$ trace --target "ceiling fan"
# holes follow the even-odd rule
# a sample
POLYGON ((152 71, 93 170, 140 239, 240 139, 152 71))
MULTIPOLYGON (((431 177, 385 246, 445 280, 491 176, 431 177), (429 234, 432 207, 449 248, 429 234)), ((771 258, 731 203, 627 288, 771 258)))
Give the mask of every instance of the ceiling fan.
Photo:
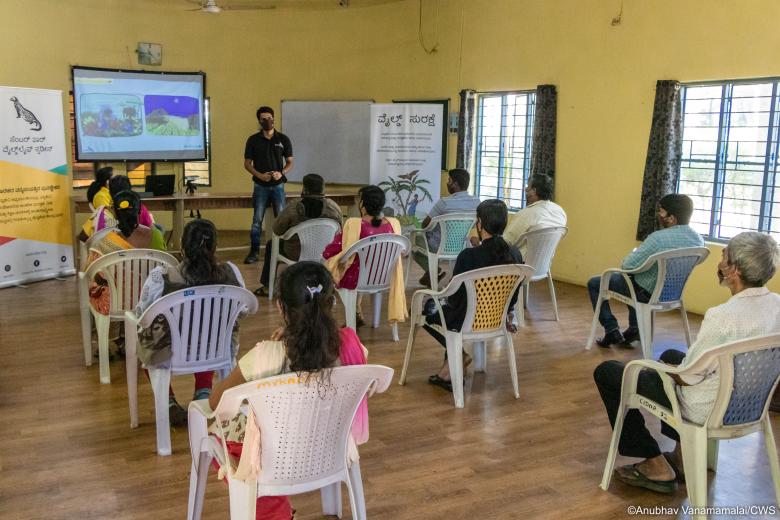
POLYGON ((200 7, 196 9, 191 9, 188 11, 198 11, 213 14, 218 14, 223 11, 234 10, 266 10, 275 9, 276 5, 258 4, 253 5, 249 4, 235 5, 229 5, 223 0, 217 3, 217 0, 187 0, 191 3, 200 5, 200 7))

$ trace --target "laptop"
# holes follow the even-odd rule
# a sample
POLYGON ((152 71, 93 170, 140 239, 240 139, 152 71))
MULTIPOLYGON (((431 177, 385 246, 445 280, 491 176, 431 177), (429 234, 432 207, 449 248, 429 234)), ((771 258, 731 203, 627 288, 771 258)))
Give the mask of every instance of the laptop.
POLYGON ((169 196, 174 194, 175 175, 151 175, 146 177, 145 191, 153 193, 156 196, 169 196))

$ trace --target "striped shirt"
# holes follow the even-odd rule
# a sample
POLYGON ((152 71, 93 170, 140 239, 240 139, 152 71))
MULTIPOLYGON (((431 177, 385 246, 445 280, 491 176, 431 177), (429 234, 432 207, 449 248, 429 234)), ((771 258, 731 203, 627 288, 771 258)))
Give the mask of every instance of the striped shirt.
MULTIPOLYGON (((470 194, 465 191, 461 191, 440 199, 431 209, 427 216, 431 219, 435 217, 447 214, 461 212, 470 212, 475 211, 480 202, 479 198, 470 194)), ((430 251, 437 251, 439 246, 440 238, 440 230, 438 225, 434 229, 427 233, 427 239, 430 251)))
MULTIPOLYGON (((661 252, 679 248, 704 247, 704 241, 700 234, 688 225, 676 225, 655 232, 651 234, 622 261, 622 269, 629 270, 638 268, 652 255, 661 252)), ((647 271, 634 275, 634 281, 649 293, 654 291, 658 269, 655 265, 647 271)))

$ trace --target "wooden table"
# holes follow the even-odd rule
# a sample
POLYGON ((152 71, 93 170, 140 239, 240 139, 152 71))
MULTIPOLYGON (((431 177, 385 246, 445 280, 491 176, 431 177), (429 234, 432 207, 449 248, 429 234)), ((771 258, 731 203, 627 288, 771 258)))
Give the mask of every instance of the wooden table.
MULTIPOLYGON (((250 191, 243 193, 213 193, 197 192, 193 195, 177 194, 166 196, 143 198, 142 202, 150 212, 169 211, 174 212, 171 246, 175 250, 179 248, 181 235, 184 225, 184 214, 188 210, 225 209, 241 209, 252 208, 252 193, 250 191)), ((92 213, 84 193, 71 196, 71 221, 72 233, 74 237, 79 233, 76 227, 76 213, 92 213)), ((341 206, 349 207, 354 205, 356 192, 351 191, 333 191, 325 195, 341 206)), ((273 212, 269 211, 263 221, 265 230, 271 229, 273 222, 273 212)), ((300 198, 300 193, 286 193, 286 201, 300 198)), ((247 232, 250 227, 247 221, 247 232)))

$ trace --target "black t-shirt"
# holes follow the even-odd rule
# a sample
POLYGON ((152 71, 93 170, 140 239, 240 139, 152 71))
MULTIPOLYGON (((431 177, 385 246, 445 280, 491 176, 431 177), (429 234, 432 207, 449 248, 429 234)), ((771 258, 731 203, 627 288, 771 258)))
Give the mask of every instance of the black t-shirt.
MULTIPOLYGON (((245 159, 252 159, 255 170, 260 173, 265 173, 273 171, 282 171, 285 165, 285 159, 293 156, 291 141, 287 136, 275 130, 271 138, 267 140, 262 131, 250 136, 247 140, 245 150, 245 159)), ((273 180, 265 182, 253 177, 254 182, 263 186, 275 186, 288 180, 283 176, 278 180, 273 180)))

